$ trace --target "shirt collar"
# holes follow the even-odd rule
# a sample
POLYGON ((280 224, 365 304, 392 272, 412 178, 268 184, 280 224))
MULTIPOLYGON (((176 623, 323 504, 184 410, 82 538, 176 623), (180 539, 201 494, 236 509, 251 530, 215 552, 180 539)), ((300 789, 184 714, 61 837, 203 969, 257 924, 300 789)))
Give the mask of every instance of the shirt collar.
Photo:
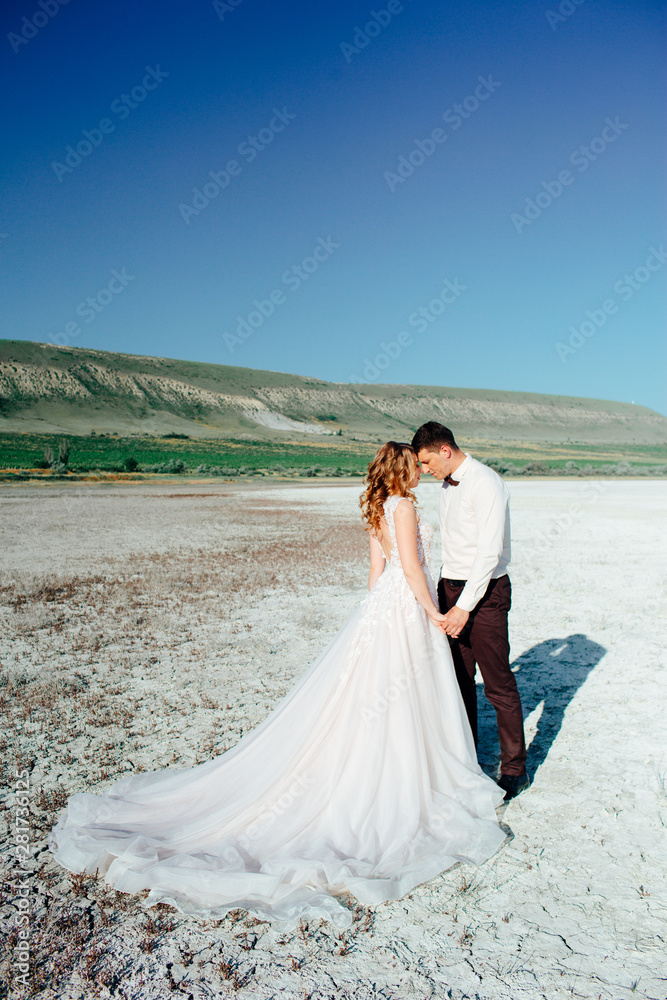
POLYGON ((470 470, 472 463, 472 458, 469 452, 464 452, 466 457, 459 467, 455 471, 452 475, 453 479, 460 481, 466 473, 470 470))
MULTIPOLYGON (((464 452, 466 457, 458 468, 452 473, 451 478, 459 482, 471 468, 472 464, 472 458, 469 452, 464 452)), ((448 487, 450 484, 443 480, 442 488, 448 487)))

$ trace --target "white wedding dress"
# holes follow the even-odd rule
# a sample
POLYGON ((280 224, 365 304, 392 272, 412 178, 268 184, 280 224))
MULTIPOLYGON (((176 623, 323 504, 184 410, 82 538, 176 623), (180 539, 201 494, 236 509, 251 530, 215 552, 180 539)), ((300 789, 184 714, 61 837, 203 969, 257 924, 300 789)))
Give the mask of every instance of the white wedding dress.
MULTIPOLYGON (((59 863, 72 872, 100 872, 114 888, 130 893, 151 890, 142 905, 148 908, 161 900, 184 912, 216 919, 237 906, 285 931, 295 928, 300 920, 325 918, 341 931, 351 924, 350 910, 335 896, 348 892, 367 906, 398 898, 458 862, 483 863, 505 839, 494 812, 504 793, 480 769, 446 638, 430 621, 405 580, 396 543, 393 515, 400 498, 392 495, 383 505, 393 547, 383 574, 330 643, 270 714, 231 749, 196 767, 139 773, 119 780, 103 794, 74 793, 49 836, 49 847, 59 863)), ((427 566, 433 534, 432 526, 419 523, 419 554, 435 602, 435 588, 427 566)))

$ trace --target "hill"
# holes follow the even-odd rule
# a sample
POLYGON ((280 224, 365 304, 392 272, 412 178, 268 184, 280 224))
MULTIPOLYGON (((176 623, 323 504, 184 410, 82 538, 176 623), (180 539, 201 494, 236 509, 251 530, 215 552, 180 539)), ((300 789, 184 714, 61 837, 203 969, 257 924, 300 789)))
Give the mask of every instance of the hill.
POLYGON ((351 441, 372 442, 394 437, 405 441, 422 421, 436 419, 452 427, 460 440, 544 442, 551 444, 630 445, 663 445, 667 440, 667 418, 645 407, 611 401, 492 390, 403 385, 353 385, 261 370, 15 340, 0 340, 0 432, 90 434, 114 433, 123 435, 180 433, 203 439, 320 442, 332 435, 351 441))

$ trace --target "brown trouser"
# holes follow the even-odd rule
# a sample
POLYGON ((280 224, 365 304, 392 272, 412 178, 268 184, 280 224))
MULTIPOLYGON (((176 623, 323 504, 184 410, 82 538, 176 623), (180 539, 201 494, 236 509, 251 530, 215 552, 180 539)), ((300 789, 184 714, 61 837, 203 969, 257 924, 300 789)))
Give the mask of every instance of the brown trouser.
MULTIPOLYGON (((458 680, 474 739, 477 747, 477 703, 475 671, 478 664, 483 679, 486 696, 496 712, 501 754, 501 774, 518 775, 525 770, 526 754, 521 703, 515 677, 509 665, 508 615, 511 605, 511 585, 508 575, 490 581, 486 592, 472 612, 458 639, 448 637, 458 680)), ((438 583, 438 594, 441 612, 446 613, 456 602, 464 586, 464 581, 449 582, 441 578, 438 583)))

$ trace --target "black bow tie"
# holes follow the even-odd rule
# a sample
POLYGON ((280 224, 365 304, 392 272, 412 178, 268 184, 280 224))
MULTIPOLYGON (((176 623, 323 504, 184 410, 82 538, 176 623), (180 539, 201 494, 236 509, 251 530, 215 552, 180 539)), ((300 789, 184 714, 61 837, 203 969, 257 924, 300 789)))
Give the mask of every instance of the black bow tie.
POLYGON ((444 481, 448 483, 449 485, 454 486, 458 486, 460 481, 455 480, 449 475, 448 475, 444 477, 444 481))

